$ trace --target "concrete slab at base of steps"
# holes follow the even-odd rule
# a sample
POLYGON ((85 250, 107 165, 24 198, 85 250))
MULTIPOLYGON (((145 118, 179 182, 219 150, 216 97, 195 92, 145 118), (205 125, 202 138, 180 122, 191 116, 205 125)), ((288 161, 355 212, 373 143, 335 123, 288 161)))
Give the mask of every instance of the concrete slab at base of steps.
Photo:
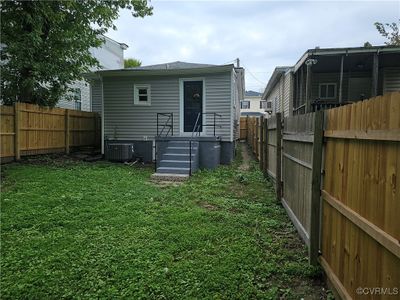
POLYGON ((155 173, 151 175, 151 179, 153 180, 160 181, 169 181, 173 182, 178 181, 184 181, 188 179, 190 177, 189 174, 180 174, 162 173, 155 173))

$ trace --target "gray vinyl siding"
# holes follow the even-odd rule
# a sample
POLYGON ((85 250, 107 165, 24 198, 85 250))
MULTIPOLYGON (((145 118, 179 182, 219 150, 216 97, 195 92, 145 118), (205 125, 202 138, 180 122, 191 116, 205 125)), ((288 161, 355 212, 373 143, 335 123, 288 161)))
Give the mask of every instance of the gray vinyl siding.
MULTIPOLYGON (((231 137, 233 128, 231 122, 232 105, 231 92, 231 73, 226 72, 228 73, 207 75, 205 78, 206 92, 206 112, 215 112, 221 114, 222 117, 216 117, 216 125, 222 126, 222 128, 216 128, 216 135, 221 136, 223 140, 228 141, 232 141, 231 137)), ((213 135, 213 127, 206 127, 206 135, 213 135)), ((213 115, 207 116, 206 124, 213 124, 213 115)))
MULTIPOLYGON (((371 78, 371 72, 360 72, 354 73, 354 72, 349 75, 348 73, 343 73, 343 84, 342 89, 343 101, 349 101, 360 100, 358 99, 351 99, 351 89, 358 90, 364 92, 365 98, 369 98, 371 94, 371 84, 367 82, 361 85, 353 86, 349 85, 349 78, 371 78)), ((311 80, 311 100, 319 99, 319 84, 324 83, 336 83, 336 96, 333 100, 338 101, 339 95, 340 73, 313 73, 311 80)))
POLYGON ((91 98, 92 96, 91 103, 91 108, 93 112, 97 112, 100 114, 101 114, 102 106, 102 84, 100 80, 93 80, 91 84, 91 98))
POLYGON ((394 69, 388 69, 384 70, 383 92, 384 93, 392 92, 396 91, 400 91, 400 68, 396 68, 394 69))
MULTIPOLYGON (((104 111, 104 135, 105 139, 127 140, 149 140, 153 139, 157 132, 156 119, 157 113, 167 113, 172 112, 174 115, 174 134, 178 135, 180 131, 180 90, 179 79, 191 76, 159 76, 137 77, 131 76, 129 77, 107 77, 103 78, 104 111), (133 97, 134 91, 134 84, 149 84, 151 87, 151 106, 142 106, 134 105, 133 97)), ((224 115, 220 120, 222 125, 222 129, 217 129, 217 135, 221 135, 223 140, 229 141, 231 133, 230 118, 231 107, 230 72, 218 74, 198 75, 192 77, 205 78, 205 86, 206 112, 219 112, 224 115)), ((212 117, 208 116, 207 124, 211 124, 212 117)), ((212 135, 212 128, 208 128, 207 133, 212 135)))

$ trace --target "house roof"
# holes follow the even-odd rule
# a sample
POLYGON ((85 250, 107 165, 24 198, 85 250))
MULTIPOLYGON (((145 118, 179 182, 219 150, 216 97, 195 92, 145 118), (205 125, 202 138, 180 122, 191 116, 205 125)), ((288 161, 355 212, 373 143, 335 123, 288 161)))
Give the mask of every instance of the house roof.
POLYGON ((265 89, 262 96, 262 100, 263 98, 265 101, 268 96, 270 94, 282 75, 289 71, 291 71, 293 67, 287 66, 278 66, 280 67, 276 67, 270 79, 269 80, 265 89))
POLYGON ((245 96, 250 97, 255 97, 263 95, 261 93, 250 90, 249 91, 245 91, 245 96))
POLYGON ((130 76, 134 75, 139 76, 168 75, 189 75, 202 74, 223 72, 230 71, 233 69, 242 69, 240 68, 235 68, 233 64, 223 65, 200 64, 196 63, 192 63, 176 61, 168 63, 144 66, 130 68, 107 70, 99 70, 91 74, 86 74, 86 78, 92 78, 99 75, 103 77, 114 76, 130 76))
POLYGON ((124 50, 125 50, 130 47, 127 44, 123 43, 121 43, 107 36, 103 35, 102 34, 103 39, 104 37, 105 39, 117 44, 124 50))
POLYGON ((400 53, 400 46, 396 46, 388 45, 387 46, 381 45, 383 46, 359 47, 335 48, 320 48, 308 49, 297 62, 294 67, 294 72, 296 72, 300 67, 309 57, 314 56, 321 56, 344 55, 354 54, 373 53, 400 53))
POLYGON ((129 68, 127 69, 138 70, 175 70, 184 69, 201 68, 212 67, 217 65, 207 64, 192 63, 177 61, 174 62, 171 62, 167 63, 159 64, 144 66, 129 68))

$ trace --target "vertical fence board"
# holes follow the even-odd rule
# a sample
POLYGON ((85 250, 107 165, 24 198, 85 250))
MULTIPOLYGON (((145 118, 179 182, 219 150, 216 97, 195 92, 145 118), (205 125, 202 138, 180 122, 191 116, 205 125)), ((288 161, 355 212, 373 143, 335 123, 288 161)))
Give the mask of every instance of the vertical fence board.
POLYGON ((4 162, 14 159, 19 159, 20 156, 61 152, 66 151, 68 142, 71 147, 90 146, 98 146, 100 143, 100 127, 98 126, 99 118, 98 113, 85 112, 55 108, 40 107, 36 105, 25 103, 17 103, 13 106, 1 106, 0 114, 1 116, 1 146, 0 153, 1 161, 4 162), (70 115, 69 122, 70 130, 66 130, 66 115, 70 115))
MULTIPOLYGON (((322 251, 321 263, 328 277, 337 278, 332 282, 339 293, 344 293, 357 300, 363 297, 356 292, 357 287, 374 287, 391 288, 398 287, 400 280, 400 214, 399 173, 400 167, 400 93, 396 92, 361 102, 333 109, 327 111, 325 133, 326 144, 325 159, 325 174, 322 195, 323 202, 322 215, 321 251, 322 251)), ((389 299, 394 296, 381 295, 381 299, 389 299)))

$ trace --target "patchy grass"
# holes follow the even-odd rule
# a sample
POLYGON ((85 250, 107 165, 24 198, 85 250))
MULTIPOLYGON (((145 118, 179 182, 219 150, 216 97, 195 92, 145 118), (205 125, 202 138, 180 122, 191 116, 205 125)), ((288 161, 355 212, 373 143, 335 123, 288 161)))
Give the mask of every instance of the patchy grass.
POLYGON ((1 201, 1 290, 2 298, 28 298, 32 299, 59 298, 91 298, 222 299, 275 298, 297 299, 304 297, 311 300, 325 297, 320 280, 320 270, 308 266, 306 250, 281 206, 276 202, 270 185, 252 162, 248 171, 238 169, 239 159, 231 166, 197 173, 187 182, 179 186, 161 187, 150 183, 151 168, 136 168, 103 162, 93 163, 71 163, 15 164, 4 167, 1 201))

